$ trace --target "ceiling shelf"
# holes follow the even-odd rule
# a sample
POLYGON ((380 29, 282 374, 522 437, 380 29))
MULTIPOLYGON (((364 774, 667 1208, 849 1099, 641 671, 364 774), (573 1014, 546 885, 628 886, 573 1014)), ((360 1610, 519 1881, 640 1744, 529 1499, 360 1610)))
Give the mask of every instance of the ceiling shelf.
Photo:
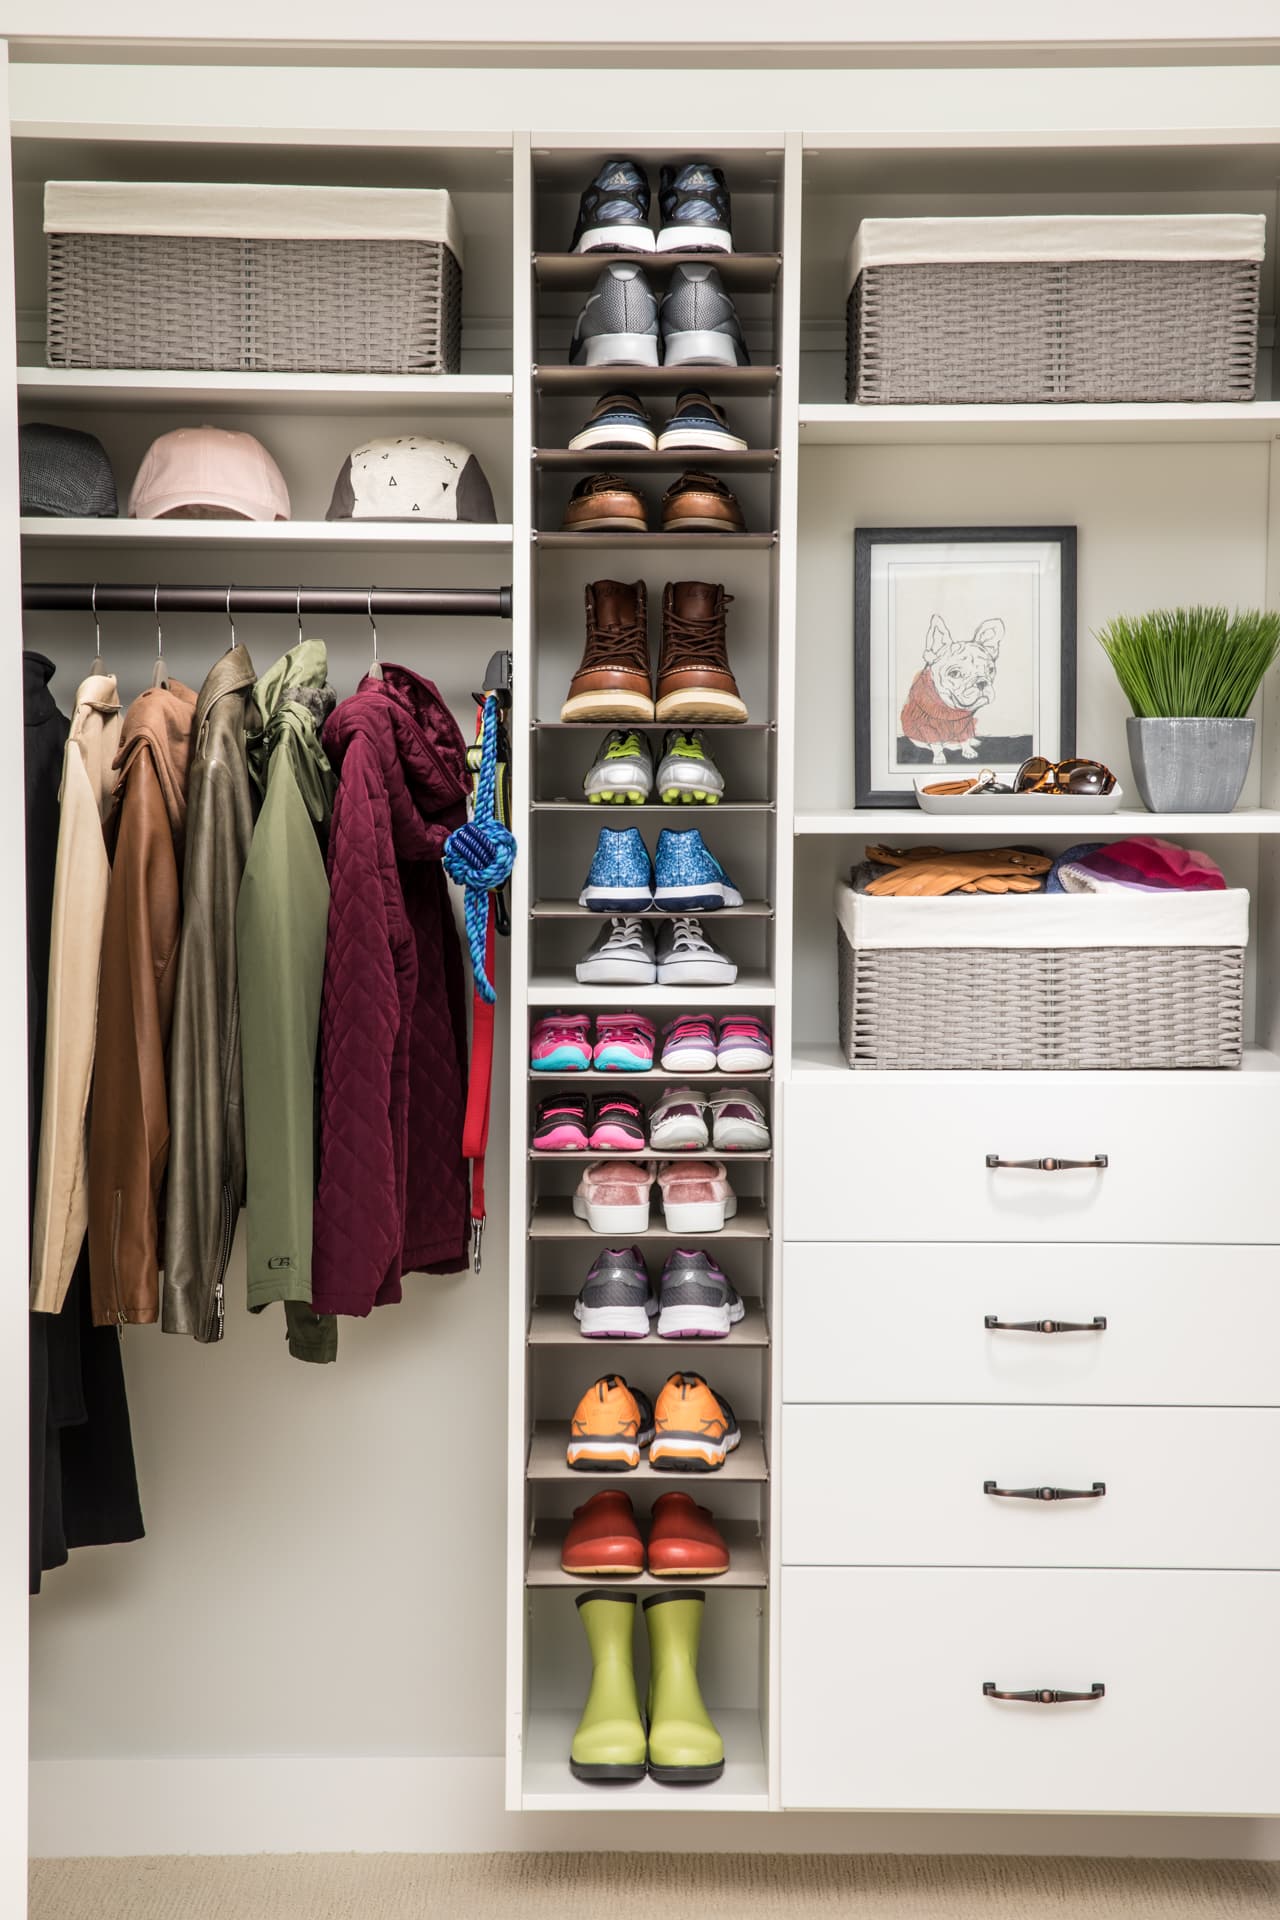
POLYGON ((1023 443, 1034 444, 1266 441, 1280 438, 1280 402, 1245 403, 1047 404, 989 405, 803 405, 799 406, 800 447, 831 444, 903 446, 1023 443))
POLYGON ((259 373, 232 371, 111 370, 26 366, 18 368, 17 387, 20 403, 50 409, 172 409, 187 406, 205 413, 249 411, 325 413, 388 414, 400 419, 419 411, 473 414, 510 412, 514 385, 511 375, 397 375, 330 373, 259 373))
POLYGON ((49 549, 114 549, 118 551, 212 549, 227 551, 275 550, 394 551, 412 553, 510 552, 512 540, 511 525, 442 523, 426 525, 364 521, 280 521, 173 519, 99 519, 24 517, 18 522, 24 547, 49 549))

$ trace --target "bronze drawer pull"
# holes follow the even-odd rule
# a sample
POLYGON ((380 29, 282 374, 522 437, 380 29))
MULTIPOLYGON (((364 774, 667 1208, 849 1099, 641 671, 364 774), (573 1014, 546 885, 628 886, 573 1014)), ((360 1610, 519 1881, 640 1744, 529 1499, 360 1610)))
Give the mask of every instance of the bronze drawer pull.
POLYGON ((1055 1689, 1042 1689, 1019 1691, 999 1690, 994 1682, 985 1682, 982 1689, 984 1696, 992 1699, 1045 1705, 1100 1700, 1105 1694, 1105 1684, 1093 1683, 1090 1691, 1086 1693, 1074 1692, 1055 1689))
POLYGON ((994 1154, 984 1156, 987 1169, 1032 1170, 1050 1172, 1069 1170, 1105 1170, 1109 1164, 1109 1155, 1099 1154, 1088 1160, 1074 1160, 1055 1157, 1021 1160, 1008 1160, 994 1154))
POLYGON ((1051 1335, 1061 1333, 1099 1332, 1107 1329, 1107 1320, 1105 1316, 1095 1316, 1091 1322, 1083 1323, 1064 1322, 1050 1319, 1017 1323, 1004 1322, 994 1315, 988 1315, 983 1318, 986 1330, 1026 1332, 1051 1335))
POLYGON ((988 1480, 983 1483, 984 1494, 996 1497, 1032 1500, 1046 1502, 1082 1499, 1093 1499, 1105 1496, 1107 1486, 1102 1482, 1094 1482, 1089 1489, 1076 1489, 1047 1486, 1023 1488, 1002 1488, 994 1480, 988 1480))

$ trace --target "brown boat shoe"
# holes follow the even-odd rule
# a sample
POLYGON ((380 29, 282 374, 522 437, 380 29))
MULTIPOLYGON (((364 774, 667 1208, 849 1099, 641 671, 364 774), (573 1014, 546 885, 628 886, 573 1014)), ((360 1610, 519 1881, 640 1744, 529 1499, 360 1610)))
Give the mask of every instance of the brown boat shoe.
POLYGON ((576 485, 566 506, 561 531, 602 532, 645 532, 649 528, 643 499, 619 474, 599 471, 587 476, 576 485))
POLYGON ((698 470, 687 470, 665 493, 662 503, 662 530, 668 532, 696 531, 745 532, 745 521, 737 498, 716 475, 698 470))
POLYGON ((603 721, 653 722, 654 716, 647 623, 647 592, 642 580, 629 584, 611 580, 600 580, 586 585, 586 641, 581 662, 573 677, 560 716, 564 722, 598 722, 603 721))
POLYGON ((746 722, 749 716, 728 663, 725 609, 732 599, 722 585, 695 581, 668 583, 664 588, 661 649, 658 673, 656 719, 664 723, 683 725, 690 722, 746 722))

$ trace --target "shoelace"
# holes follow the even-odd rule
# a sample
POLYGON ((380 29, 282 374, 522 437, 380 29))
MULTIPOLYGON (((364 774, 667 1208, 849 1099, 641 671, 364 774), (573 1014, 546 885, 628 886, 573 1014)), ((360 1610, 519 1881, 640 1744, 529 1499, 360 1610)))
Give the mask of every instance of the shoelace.
POLYGON ((698 920, 680 915, 671 922, 672 932, 672 950, 684 953, 708 953, 713 951, 711 944, 702 932, 698 920))
POLYGON ((668 1049, 689 1044, 705 1045, 715 1051, 715 1034, 710 1020, 691 1016, 683 1016, 672 1022, 665 1031, 665 1041, 668 1049))
POLYGON ((648 638, 645 600, 641 596, 638 601, 638 613, 635 621, 602 628, 597 623, 591 592, 589 587, 586 594, 586 636, 583 661, 579 673, 587 673, 616 664, 621 659, 627 664, 636 664, 647 674, 649 670, 648 638))
POLYGON ((619 1041, 638 1046, 641 1050, 652 1047, 655 1036, 653 1024, 643 1016, 622 1014, 618 1015, 600 1015, 597 1019, 597 1038, 600 1043, 619 1041))
POLYGON ((633 731, 625 734, 618 733, 612 736, 605 750, 605 759, 629 759, 641 757, 643 750, 639 734, 633 731))
POLYGON ((644 949, 643 929, 639 920, 629 916, 623 919, 614 919, 605 946, 609 950, 634 949, 643 955, 644 949))
POLYGON ((686 490, 706 491, 727 497, 731 494, 726 484, 713 474, 700 470, 686 470, 667 492, 664 497, 664 503, 686 490))
POLYGON ((716 613, 704 618, 677 613, 673 598, 664 609, 665 636, 669 649, 678 648, 682 660, 700 660, 712 665, 724 665, 727 658, 726 643, 721 611, 733 603, 734 595, 724 593, 718 600, 716 613))
POLYGON ((768 1031, 758 1019, 748 1016, 722 1016, 719 1025, 721 1041, 743 1039, 756 1041, 769 1050, 771 1043, 768 1031))
POLYGON ((588 1038, 589 1024, 585 1016, 566 1015, 560 1016, 552 1015, 539 1020, 534 1028, 533 1041, 535 1045, 545 1043, 556 1044, 576 1041, 586 1045, 588 1038))
POLYGON ((596 1123, 611 1117, 617 1117, 629 1120, 639 1124, 643 1118, 643 1111, 638 1102, 621 1096, 603 1097, 598 1103, 595 1112, 596 1123))
POLYGON ((599 493, 617 491, 629 492, 632 490, 625 478, 615 473, 607 472, 598 472, 581 481, 574 490, 575 496, 581 498, 589 497, 599 493))

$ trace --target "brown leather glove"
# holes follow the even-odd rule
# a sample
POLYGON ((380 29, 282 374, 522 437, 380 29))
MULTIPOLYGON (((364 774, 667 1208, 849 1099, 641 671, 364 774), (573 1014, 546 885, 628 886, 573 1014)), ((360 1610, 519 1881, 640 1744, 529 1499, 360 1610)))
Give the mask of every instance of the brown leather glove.
POLYGON ((1011 848, 968 851, 926 847, 903 849, 868 847, 867 858, 874 863, 892 869, 869 883, 867 893, 882 897, 939 897, 955 892, 1016 892, 1039 891, 1039 880, 1052 864, 1048 857, 1011 848))

